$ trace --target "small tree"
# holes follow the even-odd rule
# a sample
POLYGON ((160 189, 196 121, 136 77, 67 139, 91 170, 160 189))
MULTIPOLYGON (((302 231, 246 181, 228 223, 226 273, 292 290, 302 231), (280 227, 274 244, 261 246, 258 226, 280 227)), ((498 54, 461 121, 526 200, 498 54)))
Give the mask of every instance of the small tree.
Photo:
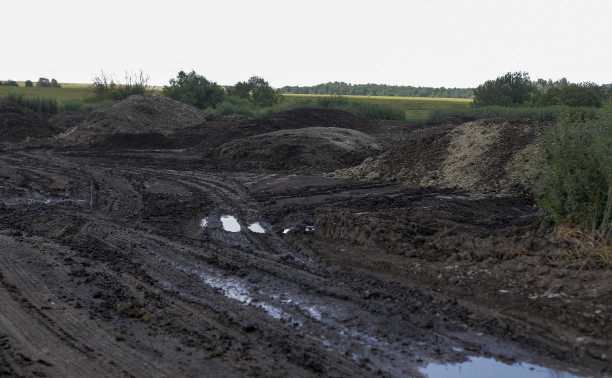
POLYGON ((535 87, 529 77, 528 73, 524 72, 509 73, 499 77, 495 80, 490 80, 474 89, 474 106, 488 106, 492 105, 507 106, 517 106, 531 100, 535 87))
POLYGON ((51 85, 49 79, 42 77, 41 77, 36 84, 37 87, 50 87, 51 85))
POLYGON ((17 87, 19 86, 18 83, 10 79, 3 83, 4 86, 17 87))
POLYGON ((217 83, 208 81, 204 76, 198 74, 193 70, 188 73, 181 71, 177 74, 177 77, 169 80, 170 85, 163 88, 163 94, 172 99, 186 103, 200 109, 204 109, 210 107, 215 108, 218 103, 222 102, 225 95, 224 90, 217 83))
POLYGON ((26 82, 25 80, 25 87, 33 87, 33 82, 31 80, 27 80, 26 82))
POLYGON ((61 86, 57 81, 57 80, 53 78, 50 83, 51 87, 57 88, 61 88, 61 86))
POLYGON ((229 90, 230 95, 232 95, 247 99, 257 106, 267 107, 278 104, 282 100, 282 95, 272 88, 266 80, 261 77, 254 76, 245 82, 239 82, 234 85, 234 87, 229 90))

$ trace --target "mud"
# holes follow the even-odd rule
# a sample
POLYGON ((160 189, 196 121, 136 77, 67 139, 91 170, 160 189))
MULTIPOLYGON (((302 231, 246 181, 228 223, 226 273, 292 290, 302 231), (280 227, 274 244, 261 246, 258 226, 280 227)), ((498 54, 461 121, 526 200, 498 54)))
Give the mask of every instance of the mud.
MULTIPOLYGON (((107 134, 98 144, 59 149, 10 147, 0 151, 0 376, 123 376, 146 377, 179 376, 433 376, 612 376, 612 273, 592 263, 579 270, 567 258, 568 242, 556 239, 550 229, 542 226, 542 215, 524 196, 484 194, 454 188, 418 187, 383 181, 358 181, 297 172, 292 166, 283 171, 228 169, 214 163, 215 151, 223 142, 274 132, 275 121, 208 117, 205 125, 184 126, 169 133, 142 132, 139 139, 133 129, 107 134)), ((390 122, 353 124, 350 118, 344 123, 317 125, 324 128, 361 129, 389 151, 395 141, 417 140, 424 130, 458 127, 452 122, 430 125, 390 122)), ((286 114, 279 116, 299 130, 315 127, 311 121, 291 121, 286 114)))
POLYGON ((34 112, 14 102, 4 100, 0 100, 0 145, 4 144, 7 145, 22 142, 28 139, 50 137, 60 132, 59 128, 48 122, 45 116, 34 112))

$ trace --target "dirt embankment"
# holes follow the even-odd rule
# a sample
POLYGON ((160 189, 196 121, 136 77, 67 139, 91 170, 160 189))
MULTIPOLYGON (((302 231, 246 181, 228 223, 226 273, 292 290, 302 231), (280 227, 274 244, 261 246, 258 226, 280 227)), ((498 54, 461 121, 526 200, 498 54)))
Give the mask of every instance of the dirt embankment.
POLYGON ((483 119, 456 125, 434 125, 416 130, 407 136, 405 140, 392 147, 377 157, 368 158, 358 166, 334 172, 332 177, 357 179, 391 181, 398 182, 411 186, 453 188, 482 192, 509 193, 523 191, 526 185, 525 180, 527 163, 537 151, 537 134, 541 124, 528 120, 483 119))
POLYGON ((42 115, 36 113, 16 103, 10 101, 0 100, 0 143, 15 143, 22 142, 30 138, 44 138, 51 137, 60 131, 51 123, 42 115))
POLYGON ((258 169, 285 170, 309 172, 324 172, 344 167, 349 167, 359 163, 368 157, 379 153, 383 149, 373 137, 359 131, 334 127, 308 127, 297 129, 286 129, 235 140, 226 143, 213 153, 213 158, 220 166, 227 166, 239 169, 258 169))
POLYGON ((58 139, 66 145, 87 145, 103 143, 105 139, 117 134, 158 134, 167 136, 179 129, 200 125, 206 122, 206 113, 183 103, 161 96, 132 96, 107 108, 99 109, 90 113, 84 122, 66 131, 58 139))

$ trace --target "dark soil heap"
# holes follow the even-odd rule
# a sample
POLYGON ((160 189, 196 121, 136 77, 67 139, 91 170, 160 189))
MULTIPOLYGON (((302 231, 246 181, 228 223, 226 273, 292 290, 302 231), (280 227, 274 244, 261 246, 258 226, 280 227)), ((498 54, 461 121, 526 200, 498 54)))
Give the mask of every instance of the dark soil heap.
POLYGON ((83 123, 69 130, 61 136, 66 144, 96 144, 115 134, 157 134, 168 135, 179 129, 196 126, 206 122, 206 113, 188 105, 162 96, 132 96, 110 107, 93 111, 83 123))
POLYGON ((85 121, 91 112, 85 110, 83 111, 69 111, 57 114, 49 118, 49 122, 57 128, 63 132, 85 121))
POLYGON ((527 163, 537 151, 536 136, 540 125, 533 121, 524 119, 508 120, 498 118, 478 120, 457 125, 447 124, 436 124, 415 131, 404 140, 377 157, 366 159, 361 165, 332 173, 333 177, 372 180, 397 181, 410 186, 456 188, 480 192, 489 192, 502 193, 521 192, 525 189, 524 180, 529 174, 526 170, 527 163))
POLYGON ((59 130, 46 120, 45 117, 30 110, 14 102, 2 100, 0 100, 0 142, 16 143, 24 141, 29 138, 43 138, 55 135, 59 130))
POLYGON ((231 141, 221 146, 213 155, 213 160, 220 165, 226 165, 240 169, 248 169, 259 168, 275 170, 293 170, 305 172, 325 172, 344 167, 349 167, 361 162, 366 158, 379 153, 382 149, 375 138, 356 130, 333 127, 308 127, 297 129, 288 129, 276 131, 231 141))

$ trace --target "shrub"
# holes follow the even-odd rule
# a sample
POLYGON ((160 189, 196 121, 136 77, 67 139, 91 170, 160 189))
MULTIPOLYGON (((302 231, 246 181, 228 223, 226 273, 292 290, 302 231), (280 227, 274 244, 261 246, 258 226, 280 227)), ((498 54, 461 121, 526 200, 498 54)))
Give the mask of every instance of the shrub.
POLYGON ((39 87, 50 87, 51 85, 49 79, 42 77, 37 81, 36 86, 39 87))
POLYGON ((58 83, 56 79, 52 79, 50 83, 50 86, 56 88, 61 88, 61 85, 58 83))
POLYGON ((190 73, 185 73, 184 71, 180 71, 175 78, 169 80, 170 85, 163 88, 163 94, 172 99, 186 103, 200 109, 204 109, 209 107, 214 108, 222 101, 225 95, 224 91, 217 83, 208 81, 205 77, 197 74, 193 69, 190 73))
POLYGON ((2 99, 5 100, 12 101, 17 103, 27 108, 36 112, 44 113, 49 114, 58 114, 58 105, 56 100, 51 98, 31 97, 26 97, 20 94, 9 93, 2 99))
POLYGON ((257 106, 264 107, 270 107, 279 104, 282 100, 282 95, 271 87, 267 81, 261 77, 256 76, 252 76, 247 82, 238 82, 232 87, 228 89, 228 94, 247 99, 257 106))
POLYGON ((536 103, 539 106, 561 105, 572 106, 582 106, 601 107, 602 103, 602 96, 594 86, 586 86, 575 84, 570 84, 560 88, 550 88, 545 92, 538 96, 536 103))
POLYGON ((609 107, 595 119, 586 119, 567 113, 563 113, 556 125, 552 127, 543 135, 541 143, 542 156, 535 164, 535 174, 532 185, 534 197, 540 208, 544 210, 549 218, 558 224, 569 223, 576 224, 608 241, 612 240, 612 111, 609 107))
POLYGON ((30 80, 26 80, 25 83, 25 87, 33 87, 33 82, 30 80))
POLYGON ((149 77, 141 70, 137 72, 125 72, 125 79, 123 83, 115 79, 111 75, 105 74, 103 70, 98 76, 94 77, 92 86, 94 95, 85 100, 92 103, 101 102, 112 100, 117 101, 122 100, 132 95, 148 95, 152 93, 152 88, 148 85, 149 77))

